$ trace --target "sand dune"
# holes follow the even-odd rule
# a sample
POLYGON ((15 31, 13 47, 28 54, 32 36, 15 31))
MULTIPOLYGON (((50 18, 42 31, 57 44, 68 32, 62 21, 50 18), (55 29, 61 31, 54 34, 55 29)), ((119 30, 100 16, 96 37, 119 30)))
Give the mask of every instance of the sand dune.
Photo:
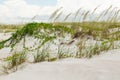
MULTIPOLYGON (((103 52, 102 54, 98 56, 94 56, 93 58, 89 59, 80 59, 70 58, 54 61, 56 62, 43 62, 34 64, 30 64, 26 63, 22 64, 23 69, 19 69, 15 72, 7 75, 2 75, 0 76, 0 80, 120 80, 120 49, 115 49, 117 50, 111 50, 107 52, 103 52)), ((4 48, 0 50, 0 59, 7 57, 9 54, 10 56, 10 48, 4 48)), ((3 64, 1 60, 0 61, 0 67, 3 64)), ((2 71, 2 69, 0 69, 0 74, 2 71)), ((3 39, 2 36, 0 38, 3 39)), ((7 38, 9 37, 4 37, 7 38)))
POLYGON ((69 58, 61 60, 60 60, 53 62, 45 62, 33 64, 29 64, 24 67, 24 68, 8 75, 2 76, 0 76, 0 80, 120 80, 120 50, 112 50, 99 56, 95 56, 94 58, 90 59, 79 59, 69 58))

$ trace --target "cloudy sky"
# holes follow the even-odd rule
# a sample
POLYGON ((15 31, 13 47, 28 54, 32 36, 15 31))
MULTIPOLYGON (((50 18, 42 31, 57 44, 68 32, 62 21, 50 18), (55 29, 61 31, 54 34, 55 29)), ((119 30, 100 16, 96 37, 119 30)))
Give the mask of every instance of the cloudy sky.
POLYGON ((39 17, 39 20, 42 21, 46 21, 47 19, 51 14, 53 12, 57 9, 61 7, 63 7, 63 9, 62 9, 64 13, 64 15, 72 12, 73 13, 80 8, 85 9, 83 10, 88 10, 92 11, 95 7, 100 6, 98 10, 96 11, 99 13, 103 10, 107 8, 111 5, 113 5, 113 6, 118 8, 119 10, 120 8, 120 0, 0 0, 0 23, 16 23, 25 22, 23 21, 28 20, 32 18, 36 15, 40 16, 39 17))

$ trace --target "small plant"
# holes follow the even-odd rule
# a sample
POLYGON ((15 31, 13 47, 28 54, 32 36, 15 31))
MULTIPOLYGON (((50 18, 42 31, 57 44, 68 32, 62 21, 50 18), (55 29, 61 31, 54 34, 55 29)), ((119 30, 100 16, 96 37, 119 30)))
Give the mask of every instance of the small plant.
POLYGON ((78 43, 79 50, 77 54, 76 53, 76 57, 80 58, 85 57, 85 52, 84 54, 85 47, 85 43, 86 41, 79 40, 81 41, 78 43))
POLYGON ((61 46, 59 44, 58 48, 57 57, 57 59, 61 59, 69 57, 71 57, 69 54, 69 50, 68 48, 67 52, 63 50, 61 46))
POLYGON ((8 67, 7 67, 4 65, 2 65, 2 72, 5 74, 9 74, 9 70, 8 67))
POLYGON ((86 45, 86 41, 80 41, 78 45, 79 49, 80 50, 76 53, 76 57, 79 58, 90 58, 95 55, 99 55, 102 51, 107 51, 111 49, 114 49, 118 46, 115 47, 114 41, 105 40, 107 41, 103 41, 97 42, 94 44, 87 46, 86 45))
POLYGON ((67 53, 65 54, 64 52, 60 51, 58 51, 58 59, 66 58, 65 57, 69 54, 67 53))
POLYGON ((8 47, 12 47, 13 48, 18 42, 19 44, 21 40, 27 36, 29 36, 39 39, 37 40, 42 40, 43 41, 42 45, 49 41, 50 40, 52 40, 56 38, 58 36, 56 35, 51 36, 50 34, 54 34, 58 32, 59 30, 61 34, 62 33, 68 33, 72 34, 74 31, 70 28, 63 26, 58 25, 54 25, 51 23, 37 23, 33 22, 33 23, 26 24, 23 28, 19 29, 14 33, 12 35, 10 38, 1 42, 0 43, 0 49, 6 46, 8 47), (42 29, 46 32, 45 33, 39 31, 42 29), (51 32, 52 33, 48 33, 47 31, 51 32))
POLYGON ((7 63, 7 64, 6 68, 4 65, 4 69, 6 69, 10 70, 14 68, 16 70, 17 70, 17 66, 21 64, 26 61, 26 54, 22 52, 21 53, 15 52, 15 53, 10 56, 9 56, 3 60, 7 63))
POLYGON ((34 63, 40 62, 44 61, 48 59, 49 62, 49 53, 45 50, 44 49, 41 51, 38 50, 36 54, 33 54, 34 59, 34 63))

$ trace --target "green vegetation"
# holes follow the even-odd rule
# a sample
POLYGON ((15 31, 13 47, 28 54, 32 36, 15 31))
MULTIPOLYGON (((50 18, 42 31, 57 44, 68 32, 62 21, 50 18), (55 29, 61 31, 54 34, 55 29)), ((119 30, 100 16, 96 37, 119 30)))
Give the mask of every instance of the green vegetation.
POLYGON ((41 52, 38 48, 36 55, 35 52, 33 55, 34 59, 34 63, 40 62, 48 60, 49 62, 49 52, 46 51, 46 49, 43 49, 41 52))
POLYGON ((46 42, 50 40, 55 38, 57 35, 56 36, 57 33, 55 32, 60 31, 61 34, 65 32, 70 33, 72 34, 73 32, 74 31, 70 28, 68 28, 64 26, 53 26, 52 24, 44 23, 30 23, 26 25, 22 28, 20 29, 19 29, 14 33, 13 34, 10 38, 4 41, 0 42, 0 48, 3 48, 5 44, 5 43, 9 41, 9 44, 6 46, 10 46, 13 47, 18 43, 24 38, 27 36, 33 36, 35 38, 39 39, 43 39, 43 40, 40 46, 41 46, 46 42), (52 36, 49 35, 50 32, 50 34, 54 33, 54 35, 52 36), (41 32, 42 28, 45 32, 41 32))
POLYGON ((18 66, 24 62, 26 61, 26 54, 23 52, 20 53, 16 52, 14 53, 10 56, 9 56, 3 60, 6 62, 7 62, 7 64, 3 66, 3 69, 5 73, 9 73, 9 69, 10 70, 16 71, 17 70, 17 66, 18 66))
POLYGON ((4 25, 0 25, 0 33, 4 32, 2 33, 14 32, 18 30, 16 29, 19 29, 23 27, 25 25, 8 25, 2 24, 4 25))
MULTIPOLYGON (((103 11, 101 14, 97 15, 94 19, 90 20, 89 16, 94 15, 98 7, 97 7, 91 12, 89 11, 79 12, 82 11, 81 7, 78 11, 77 10, 73 18, 73 22, 66 22, 70 17, 73 13, 68 13, 70 14, 66 15, 62 22, 60 22, 58 21, 62 14, 62 11, 59 11, 63 8, 60 8, 53 13, 50 17, 49 19, 54 22, 48 23, 40 23, 34 22, 23 25, 24 26, 19 28, 17 27, 10 27, 13 29, 17 29, 17 31, 13 33, 11 37, 8 39, 0 42, 0 49, 4 48, 5 47, 11 47, 13 51, 15 46, 22 41, 23 41, 23 52, 26 52, 24 53, 15 53, 11 55, 13 56, 8 56, 4 61, 8 63, 7 67, 4 66, 5 72, 7 73, 7 71, 5 70, 10 69, 16 67, 26 61, 26 56, 31 53, 29 52, 34 52, 32 55, 34 59, 34 63, 38 62, 47 61, 53 61, 59 59, 70 57, 81 58, 90 58, 95 55, 99 55, 101 52, 106 51, 113 49, 120 48, 120 45, 116 45, 117 40, 119 43, 120 39, 120 27, 119 16, 120 18, 119 12, 120 10, 114 11, 113 10, 111 5, 107 10, 103 11), (50 45, 46 48, 43 47, 47 46, 45 45, 50 43, 54 44, 54 40, 55 40, 62 37, 63 38, 65 38, 66 33, 67 35, 71 35, 71 42, 64 44, 62 44, 58 45, 58 52, 54 54, 51 54, 48 49, 51 47, 50 45), (75 38, 76 40, 77 38, 78 42, 76 46, 78 47, 78 51, 75 53, 71 53, 68 49, 68 52, 66 52, 62 49, 60 49, 60 46, 62 45, 66 45, 68 46, 72 44, 72 41, 73 43, 75 38), (28 48, 25 43, 26 43, 26 38, 29 38, 27 37, 31 37, 35 39, 39 42, 37 47, 28 48), (96 41, 95 42, 95 44, 89 44, 87 45, 88 40, 96 41), (80 18, 79 21, 75 21, 79 18, 78 16, 80 16, 80 18), (112 13, 112 14, 109 13, 113 12, 112 13)), ((0 27, 1 29, 6 27, 0 27)))

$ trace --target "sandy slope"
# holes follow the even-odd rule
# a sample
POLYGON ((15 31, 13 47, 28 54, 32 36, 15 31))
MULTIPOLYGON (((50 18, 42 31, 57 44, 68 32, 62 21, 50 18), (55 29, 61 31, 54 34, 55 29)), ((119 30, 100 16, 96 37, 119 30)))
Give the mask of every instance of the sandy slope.
MULTIPOLYGON (((120 80, 120 49, 116 49, 118 50, 112 50, 104 53, 98 56, 95 56, 91 59, 79 59, 69 58, 61 60, 60 60, 53 62, 44 62, 40 63, 32 64, 25 63, 23 68, 19 70, 16 72, 12 73, 8 75, 0 76, 0 80, 120 80)), ((10 48, 4 48, 0 50, 0 58, 3 58, 9 55, 10 55, 10 48)), ((3 64, 0 60, 0 67, 3 64)), ((0 36, 1 39, 3 39, 2 34, 0 36)), ((0 72, 2 71, 0 68, 0 72)), ((7 37, 6 37, 4 38, 9 38, 7 37)))
POLYGON ((75 59, 71 58, 60 60, 53 62, 45 62, 33 64, 30 64, 26 66, 22 69, 17 71, 17 72, 9 74, 9 75, 4 76, 0 76, 0 80, 120 80, 120 50, 114 50, 107 52, 107 53, 97 57, 95 57, 91 59, 75 59))
POLYGON ((0 33, 0 41, 8 39, 11 35, 13 33, 0 33))

